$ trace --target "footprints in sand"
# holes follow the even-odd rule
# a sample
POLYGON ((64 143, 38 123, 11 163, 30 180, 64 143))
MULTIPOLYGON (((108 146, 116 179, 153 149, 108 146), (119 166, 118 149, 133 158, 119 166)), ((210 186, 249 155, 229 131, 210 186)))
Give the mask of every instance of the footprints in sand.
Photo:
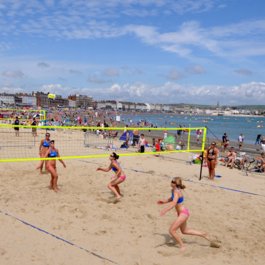
POLYGON ((103 235, 107 234, 107 231, 105 230, 101 230, 96 232, 95 231, 95 235, 103 235))
POLYGON ((0 249, 0 256, 2 256, 6 254, 6 250, 5 250, 1 248, 0 249))
POLYGON ((80 208, 73 208, 67 205, 63 205, 58 208, 58 212, 61 213, 66 212, 64 211, 71 213, 71 216, 74 216, 79 219, 83 219, 86 218, 87 214, 87 213, 84 209, 80 208))

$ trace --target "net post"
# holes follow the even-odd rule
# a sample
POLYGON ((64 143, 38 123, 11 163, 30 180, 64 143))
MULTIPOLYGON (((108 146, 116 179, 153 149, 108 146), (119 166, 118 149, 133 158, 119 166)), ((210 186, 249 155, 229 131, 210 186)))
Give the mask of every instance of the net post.
POLYGON ((189 127, 188 129, 188 141, 187 150, 189 153, 190 149, 190 135, 191 131, 189 127))
POLYGON ((205 144, 207 133, 207 127, 204 127, 203 137, 202 142, 202 149, 201 158, 202 156, 201 162, 200 173, 199 180, 203 179, 202 178, 202 171, 204 159, 204 154, 205 144))

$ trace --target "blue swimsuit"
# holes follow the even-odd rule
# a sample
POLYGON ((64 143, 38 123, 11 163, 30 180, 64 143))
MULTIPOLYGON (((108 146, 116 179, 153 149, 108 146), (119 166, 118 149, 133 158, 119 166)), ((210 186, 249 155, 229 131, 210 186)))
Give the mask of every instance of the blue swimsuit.
MULTIPOLYGON (((119 170, 115 167, 110 168, 116 173, 116 172, 119 170)), ((116 163, 119 165, 119 163, 117 161, 116 163)))
MULTIPOLYGON (((178 198, 177 204, 179 204, 183 202, 184 201, 184 197, 182 196, 178 198)), ((172 193, 171 198, 173 202, 174 199, 174 191, 172 191, 172 193)))
POLYGON ((43 145, 42 143, 43 147, 50 147, 50 145, 49 141, 44 140, 43 145))
POLYGON ((57 151, 54 150, 50 150, 49 155, 48 153, 48 157, 57 157, 58 155, 57 151))

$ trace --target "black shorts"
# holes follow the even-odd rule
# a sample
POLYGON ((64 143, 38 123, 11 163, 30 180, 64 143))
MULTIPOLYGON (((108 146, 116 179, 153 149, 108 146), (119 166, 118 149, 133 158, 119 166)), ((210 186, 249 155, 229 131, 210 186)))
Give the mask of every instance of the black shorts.
POLYGON ((140 146, 140 153, 144 153, 145 151, 145 146, 140 146))

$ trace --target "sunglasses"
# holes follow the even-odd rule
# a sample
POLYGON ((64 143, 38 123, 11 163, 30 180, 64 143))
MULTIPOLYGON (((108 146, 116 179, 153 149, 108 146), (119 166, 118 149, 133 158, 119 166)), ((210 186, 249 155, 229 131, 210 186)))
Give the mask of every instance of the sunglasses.
POLYGON ((175 181, 171 181, 172 184, 176 184, 176 182, 175 181))

